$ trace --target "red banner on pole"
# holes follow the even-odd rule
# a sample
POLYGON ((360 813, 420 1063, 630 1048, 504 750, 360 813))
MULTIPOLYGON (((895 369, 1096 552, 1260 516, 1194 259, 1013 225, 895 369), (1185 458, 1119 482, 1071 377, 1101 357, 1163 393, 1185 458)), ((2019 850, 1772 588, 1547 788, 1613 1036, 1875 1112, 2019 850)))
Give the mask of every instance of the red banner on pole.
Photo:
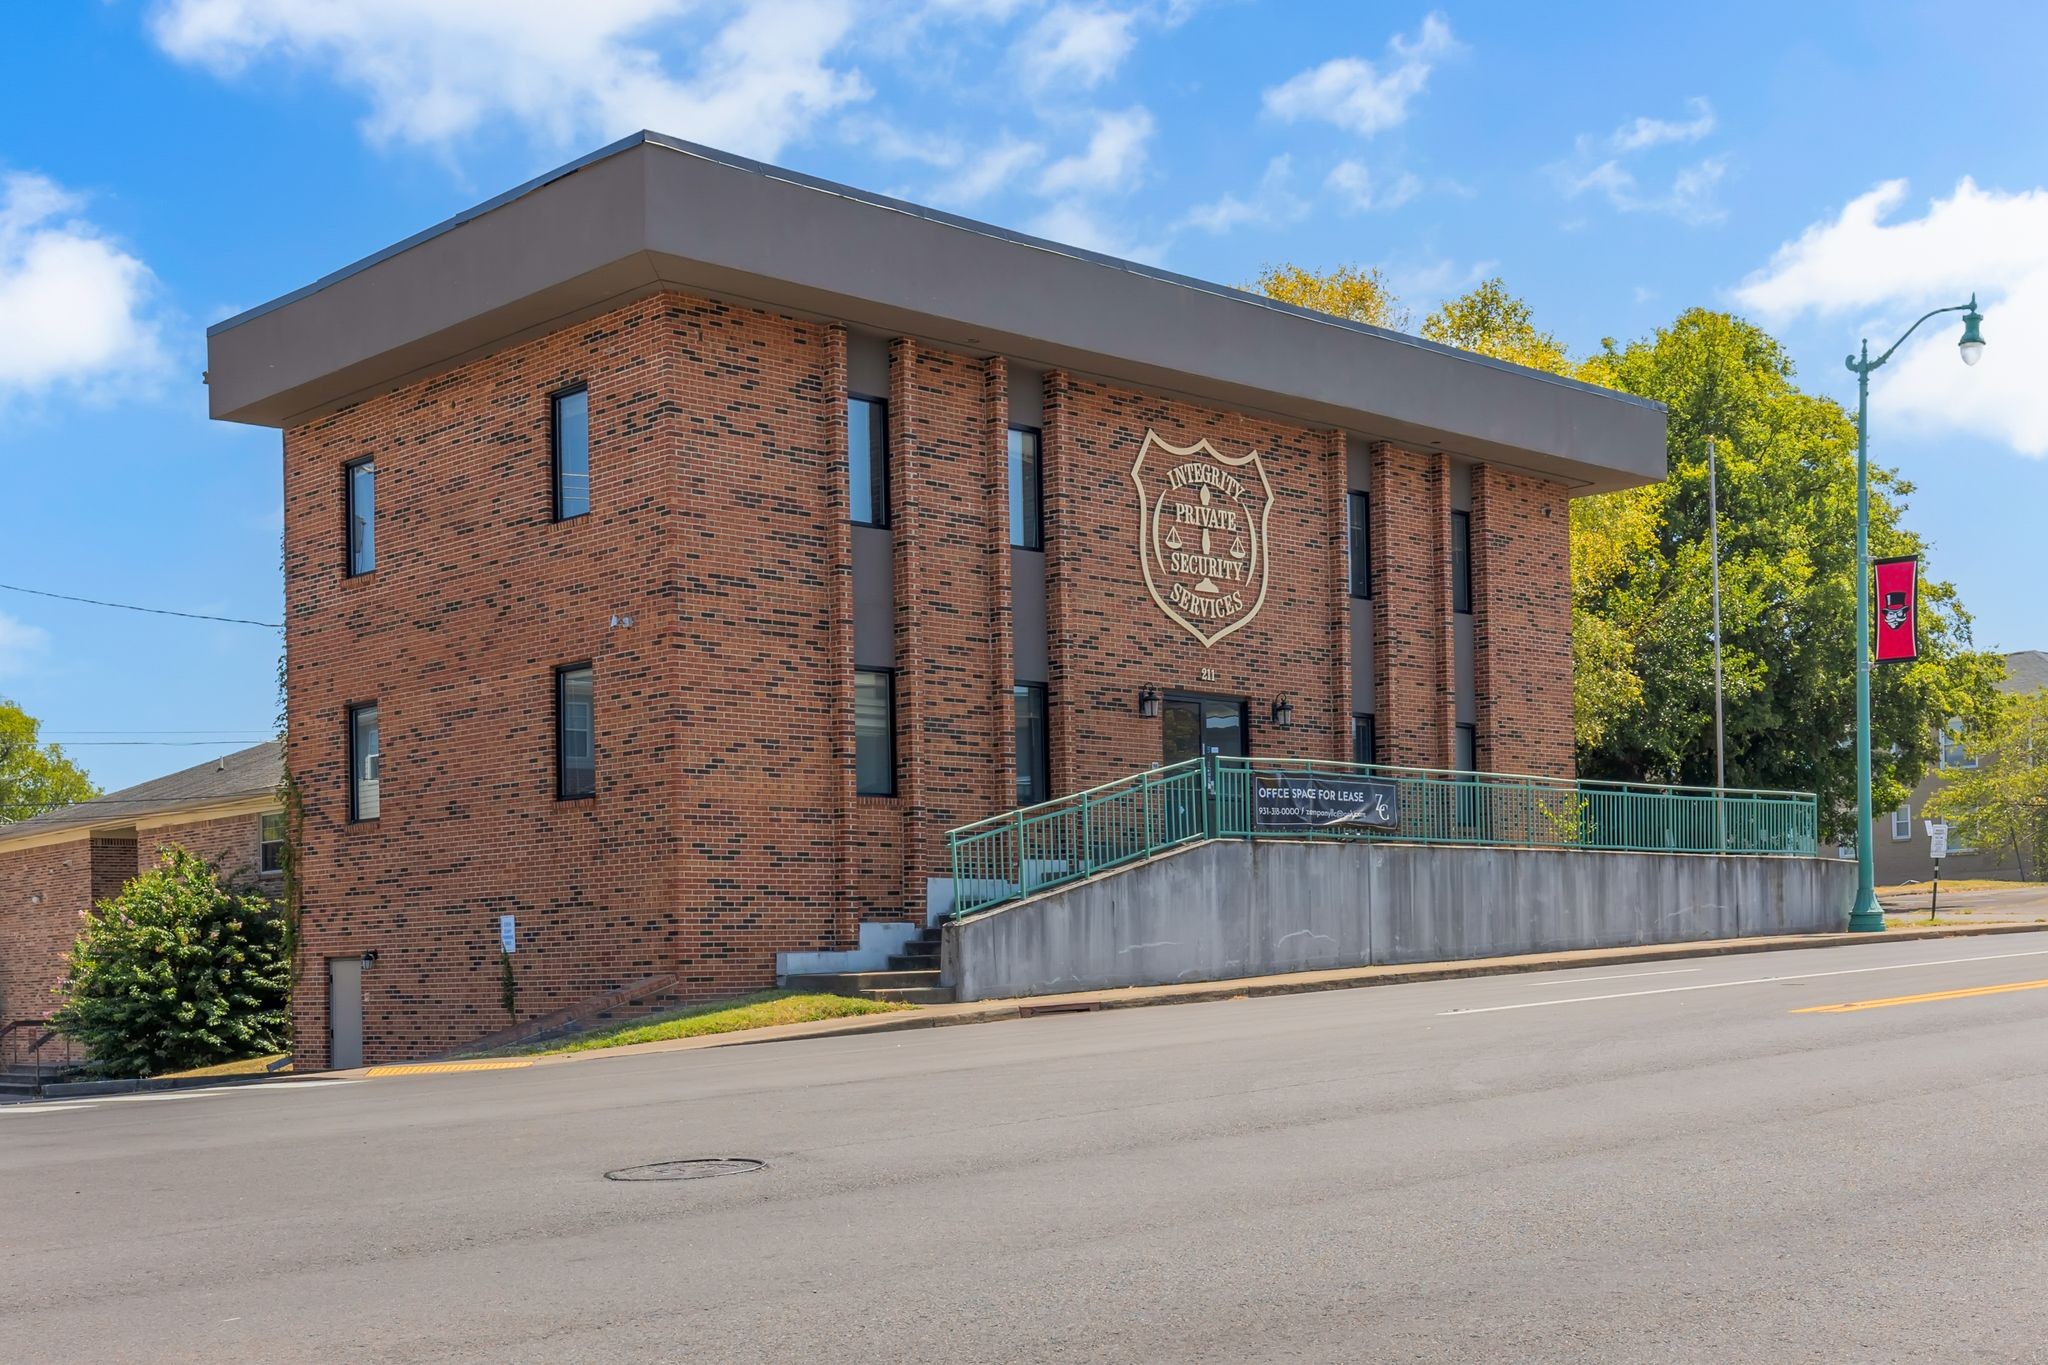
POLYGON ((1873 564, 1876 598, 1876 637, 1874 658, 1877 663, 1906 663, 1916 661, 1918 656, 1917 637, 1917 555, 1877 560, 1873 564))

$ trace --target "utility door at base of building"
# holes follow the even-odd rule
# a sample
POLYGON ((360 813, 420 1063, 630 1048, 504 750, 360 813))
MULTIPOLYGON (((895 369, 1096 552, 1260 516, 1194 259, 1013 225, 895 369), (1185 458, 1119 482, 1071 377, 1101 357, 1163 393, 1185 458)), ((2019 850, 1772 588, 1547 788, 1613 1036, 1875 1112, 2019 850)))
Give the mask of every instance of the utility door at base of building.
POLYGON ((348 956, 328 959, 328 1068, 334 1070, 352 1069, 363 1065, 362 956, 348 956))
POLYGON ((1241 699, 1169 694, 1162 703, 1163 763, 1170 764, 1201 756, 1243 757, 1246 752, 1245 704, 1241 699))

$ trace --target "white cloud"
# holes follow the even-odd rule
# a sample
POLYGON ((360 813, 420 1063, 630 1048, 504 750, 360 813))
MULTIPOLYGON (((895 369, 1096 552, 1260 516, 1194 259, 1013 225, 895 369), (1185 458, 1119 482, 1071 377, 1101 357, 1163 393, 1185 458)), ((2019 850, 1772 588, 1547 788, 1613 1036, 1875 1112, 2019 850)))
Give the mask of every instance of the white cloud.
POLYGON ((960 164, 966 153, 957 139, 938 133, 913 131, 881 118, 858 114, 839 121, 837 128, 839 138, 871 154, 888 160, 911 161, 942 169, 949 169, 960 164))
POLYGON ((1113 75, 1134 46, 1137 14, 1105 7, 1064 3, 1056 5, 1024 34, 1017 48, 1027 84, 1035 91, 1044 92, 1058 87, 1090 89, 1113 75))
POLYGON ((941 204, 969 204, 978 202, 1018 179, 1022 174, 1043 160, 1046 149, 1039 143, 1006 135, 988 147, 966 155, 959 164, 956 174, 950 177, 928 197, 941 204))
POLYGON ((742 0, 711 21, 692 0, 447 0, 424 6, 414 0, 166 0, 152 16, 155 39, 170 56, 230 77, 267 58, 326 70, 337 83, 363 91, 371 104, 365 131, 376 141, 442 145, 504 120, 553 145, 620 136, 644 127, 758 156, 773 156, 826 113, 866 97, 860 74, 829 62, 853 23, 853 0, 742 0), (688 56, 672 66, 667 50, 688 56))
POLYGON ((164 363, 157 321, 147 313, 155 278, 142 262, 116 245, 81 215, 83 200, 43 176, 19 172, 0 176, 0 350, 0 392, 40 392, 58 384, 83 383, 153 372, 164 363))
POLYGON ((1981 189, 1965 176, 1948 198, 1932 200, 1921 217, 1890 221, 1907 197, 1905 180, 1885 181, 1847 204, 1836 218, 1813 224, 1734 290, 1736 302, 1774 324, 1809 315, 1844 322, 1844 335, 1868 334, 1875 348, 1887 346, 1924 311, 1964 301, 1978 291, 1987 346, 1980 365, 1965 368, 1955 354, 1961 324, 1954 315, 1929 321, 1874 378, 1886 416, 1929 431, 1962 429, 2001 441, 2025 455, 2048 458, 2048 388, 2039 379, 2048 368, 2048 187, 2012 193, 1981 189))
POLYGON ((1130 188, 1144 167, 1149 140, 1155 128, 1151 114, 1140 105, 1128 109, 1100 114, 1087 146, 1082 151, 1051 163, 1040 177, 1037 188, 1042 195, 1055 196, 1091 191, 1122 191, 1130 188))
POLYGON ((1026 231, 1052 241, 1116 257, 1157 264, 1163 259, 1166 249, 1165 242, 1144 242, 1133 238, 1120 227, 1104 221, 1096 211, 1082 200, 1069 198, 1056 202, 1029 223, 1026 231))
POLYGON ((1705 98, 1695 97, 1687 102, 1694 116, 1683 122, 1639 116, 1616 130, 1607 141, 1610 149, 1617 153, 1624 154, 1674 142, 1695 142, 1712 133, 1717 123, 1710 103, 1705 98))
POLYGON ((1247 199, 1228 192, 1211 202, 1195 207, 1185 217, 1183 224, 1213 233, 1224 233, 1246 225, 1280 226, 1300 221, 1309 212, 1309 203, 1293 192, 1291 158, 1283 154, 1270 161, 1255 192, 1247 199))
POLYGON ((1265 111, 1288 122, 1316 117, 1364 137, 1405 122, 1411 101, 1421 94, 1436 63, 1461 49, 1444 16, 1431 12, 1412 39, 1396 34, 1389 42, 1384 68, 1360 57, 1336 58, 1304 71, 1263 93, 1265 111))
POLYGON ((1347 212, 1361 212, 1394 209, 1414 198, 1421 190, 1421 181, 1410 172, 1402 172, 1388 185, 1378 188, 1368 168, 1357 160, 1347 159, 1334 166, 1325 178, 1324 187, 1339 199, 1347 212))
POLYGON ((1623 212, 1651 212, 1667 214, 1689 224, 1715 222, 1725 217, 1725 210, 1716 202, 1715 193, 1728 170, 1727 154, 1716 154, 1679 169, 1674 175, 1670 188, 1662 193, 1646 193, 1639 187, 1635 174, 1618 159, 1608 159, 1584 171, 1563 170, 1567 198, 1591 191, 1600 191, 1613 207, 1623 212))
POLYGON ((33 657, 40 655, 48 643, 48 632, 0 612, 0 676, 11 676, 26 672, 33 657))
POLYGON ((1726 215, 1715 194, 1730 168, 1726 153, 1709 155, 1672 171, 1668 190, 1644 190, 1637 170, 1644 154, 1660 147, 1695 143, 1709 136, 1718 124, 1712 106, 1705 98, 1695 97, 1686 102, 1693 116, 1683 121, 1640 116, 1627 121, 1602 140, 1585 134, 1576 139, 1572 156, 1550 167, 1567 199, 1598 192, 1616 210, 1627 213, 1661 213, 1693 225, 1718 221, 1726 215))

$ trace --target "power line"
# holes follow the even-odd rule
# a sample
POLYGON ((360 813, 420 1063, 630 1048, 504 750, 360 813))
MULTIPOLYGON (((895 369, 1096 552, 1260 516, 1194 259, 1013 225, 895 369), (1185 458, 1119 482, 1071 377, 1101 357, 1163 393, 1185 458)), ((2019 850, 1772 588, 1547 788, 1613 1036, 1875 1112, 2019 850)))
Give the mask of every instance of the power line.
POLYGON ((283 629, 282 624, 249 619, 149 607, 52 592, 4 583, 0 583, 0 589, 40 597, 150 614, 234 624, 243 624, 270 629, 283 629))
POLYGON ((83 740, 51 741, 65 748, 92 747, 204 747, 208 748, 231 744, 255 744, 264 742, 265 736, 232 737, 198 740, 83 740))
POLYGON ((190 729, 111 728, 105 729, 72 728, 58 729, 43 728, 39 732, 41 736, 100 735, 133 736, 138 735, 235 735, 257 731, 263 727, 213 727, 190 729))

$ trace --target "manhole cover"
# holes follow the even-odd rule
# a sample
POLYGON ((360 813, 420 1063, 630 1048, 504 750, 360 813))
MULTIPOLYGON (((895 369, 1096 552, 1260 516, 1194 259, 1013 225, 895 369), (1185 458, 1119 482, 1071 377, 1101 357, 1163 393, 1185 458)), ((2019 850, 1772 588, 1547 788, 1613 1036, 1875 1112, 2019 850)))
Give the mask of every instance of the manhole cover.
POLYGON ((608 1171, 604 1178, 615 1181, 671 1181, 700 1179, 748 1173, 762 1169, 766 1163, 760 1160, 743 1158, 698 1158, 674 1160, 608 1171))

